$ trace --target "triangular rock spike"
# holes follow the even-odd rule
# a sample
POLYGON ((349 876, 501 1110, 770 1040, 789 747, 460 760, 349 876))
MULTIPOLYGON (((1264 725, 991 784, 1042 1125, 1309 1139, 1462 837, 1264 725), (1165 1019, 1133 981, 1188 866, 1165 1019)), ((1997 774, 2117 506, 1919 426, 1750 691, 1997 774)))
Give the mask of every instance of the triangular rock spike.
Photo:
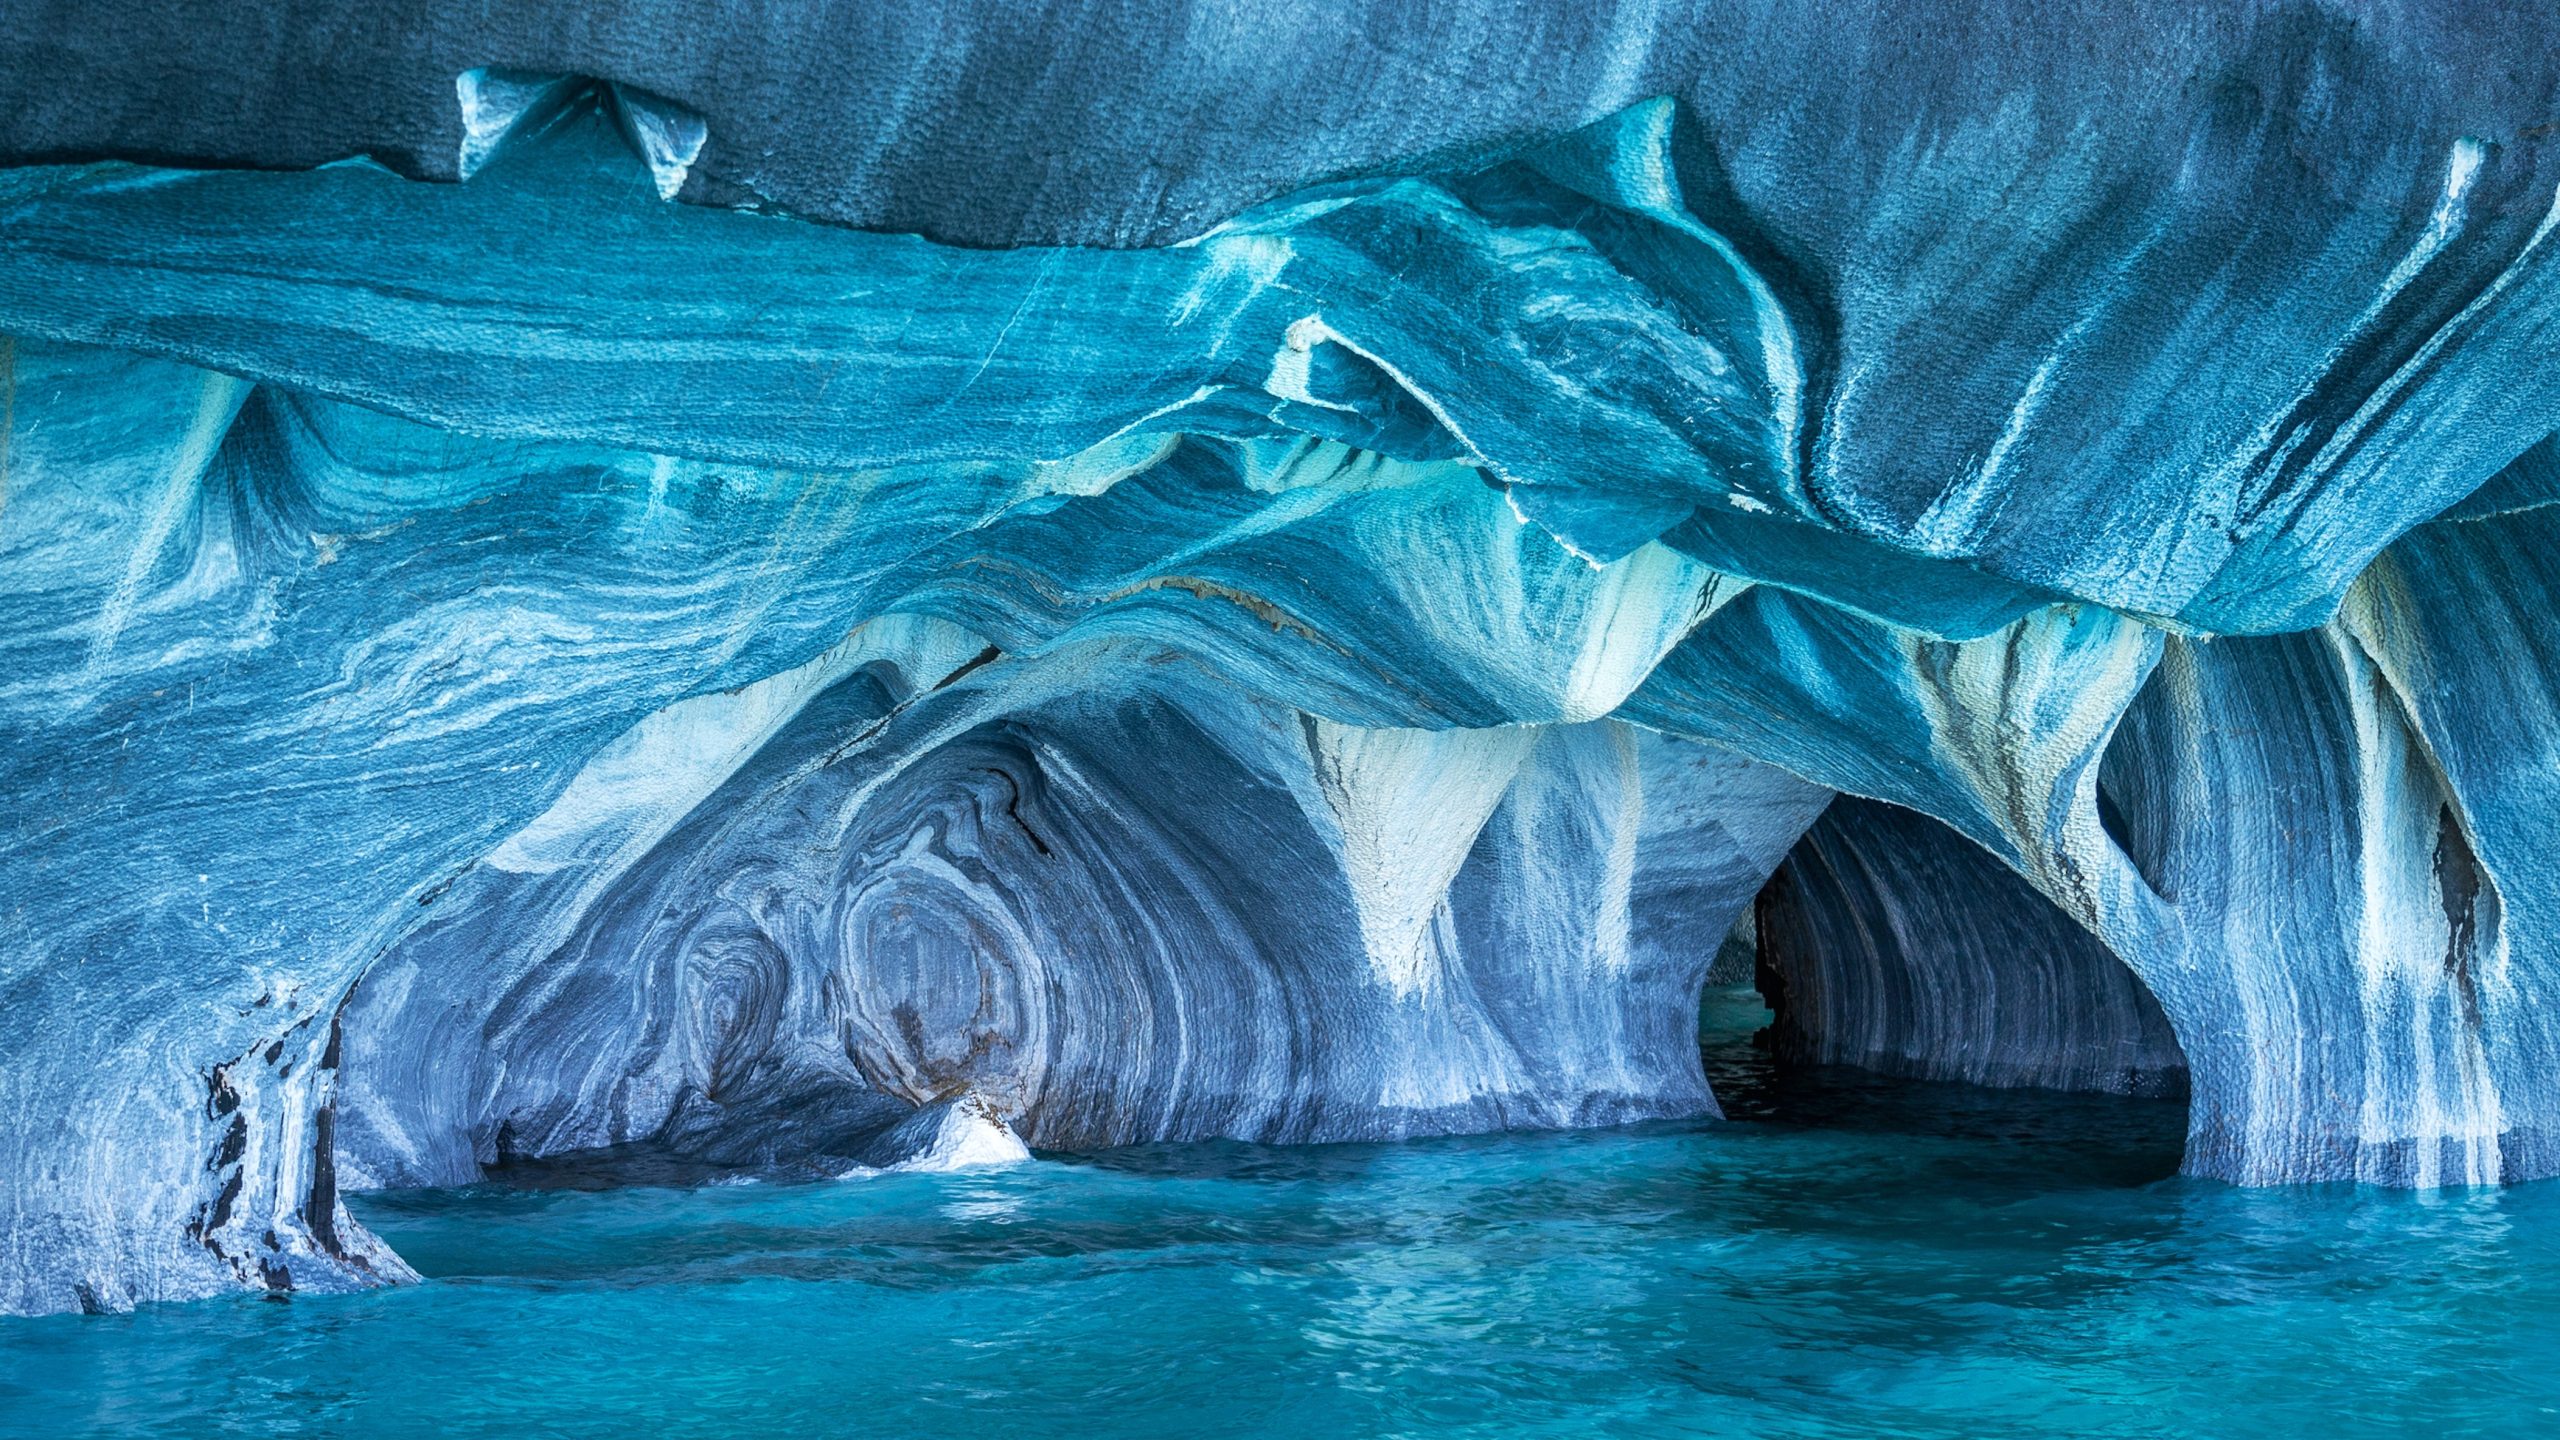
POLYGON ((468 180, 484 166, 507 137, 521 129, 535 129, 564 112, 593 83, 581 77, 484 68, 461 71, 455 82, 464 130, 457 159, 458 178, 468 180))
POLYGON ((651 172, 661 199, 672 200, 677 196, 707 139, 707 122, 688 108, 634 87, 608 82, 605 88, 611 99, 613 112, 621 130, 651 172))

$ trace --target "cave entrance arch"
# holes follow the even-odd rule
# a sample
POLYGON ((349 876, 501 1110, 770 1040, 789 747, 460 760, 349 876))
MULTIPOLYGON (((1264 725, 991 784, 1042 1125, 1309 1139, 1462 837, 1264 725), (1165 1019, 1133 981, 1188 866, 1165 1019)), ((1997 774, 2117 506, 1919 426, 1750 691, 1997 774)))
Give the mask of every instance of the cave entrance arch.
POLYGON ((1835 800, 1778 865, 1718 967, 1701 1024, 1714 1024, 1721 1003, 1729 1027, 1748 955, 1748 982, 1766 1006, 1765 1026, 1753 1040, 1757 1065, 1711 1064, 1728 1110, 1742 1116, 1838 1118, 1844 1085, 1872 1098, 1880 1080, 2018 1093, 2020 1114, 2066 1128, 2105 1110, 2046 1103, 2056 1096, 2121 1097, 2138 1123, 2125 1133, 2174 1162, 2183 1134, 2188 1065, 2167 1017, 2147 986, 2111 949, 1982 847, 1935 819, 1895 805, 1844 795, 1835 800), (1826 1098, 1808 1106, 1807 1085, 1826 1098))

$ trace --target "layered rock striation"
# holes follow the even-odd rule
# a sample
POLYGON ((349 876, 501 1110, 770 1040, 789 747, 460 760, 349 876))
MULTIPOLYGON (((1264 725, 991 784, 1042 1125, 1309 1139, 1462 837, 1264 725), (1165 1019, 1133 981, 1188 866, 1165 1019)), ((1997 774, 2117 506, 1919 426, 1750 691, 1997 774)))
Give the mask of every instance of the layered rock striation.
POLYGON ((1164 1139, 1332 1140, 1711 1113, 1693 1015, 1715 947, 1751 902, 1786 1041, 1804 1055, 1983 1082, 2192 1092, 2189 1170, 2242 1182, 2488 1183, 2560 1172, 2556 1037, 2552 595, 2560 83, 2540 15, 2191 8, 2135 20, 1985 7, 1579 16, 1377 10, 1355 26, 1248 25, 1256 10, 1084 16, 865 12, 871 45, 810 46, 824 8, 714 53, 662 17, 422 19, 317 43, 293 18, 198 49, 131 44, 176 18, 136 4, 121 45, 65 11, 0 66, 12 167, 0 181, 0 1016, 0 1309, 110 1308, 237 1287, 342 1288, 406 1274, 338 1202, 345 1187, 449 1183, 578 1154, 807 1175, 1164 1139))

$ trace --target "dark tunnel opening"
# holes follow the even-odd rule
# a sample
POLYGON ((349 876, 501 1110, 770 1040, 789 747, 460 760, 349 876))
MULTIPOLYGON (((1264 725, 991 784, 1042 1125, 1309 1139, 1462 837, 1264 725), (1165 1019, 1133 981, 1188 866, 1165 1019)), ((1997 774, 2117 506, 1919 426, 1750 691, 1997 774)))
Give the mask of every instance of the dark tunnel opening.
POLYGON ((2147 1184, 2179 1170, 2187 1131, 2187 1069, 2177 1041, 2151 992, 2111 950, 1987 851, 1941 823, 1898 806, 1842 795, 1783 860, 1719 950, 1701 1001, 1699 1046, 1709 1081, 1729 1120, 1953 1140, 2015 1158, 2021 1175, 2105 1185, 2147 1184))

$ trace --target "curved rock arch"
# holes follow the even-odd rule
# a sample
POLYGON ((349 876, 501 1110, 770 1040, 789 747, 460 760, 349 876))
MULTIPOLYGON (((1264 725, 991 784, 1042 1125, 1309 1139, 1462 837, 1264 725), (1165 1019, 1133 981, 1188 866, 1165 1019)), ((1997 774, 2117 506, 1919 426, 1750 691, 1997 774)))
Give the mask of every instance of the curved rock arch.
MULTIPOLYGON (((1910 89, 1823 83, 1754 151, 1751 94, 1653 89, 1643 65, 1513 128, 1479 112, 1422 157, 1270 199, 1250 184, 1192 244, 1138 250, 964 249, 655 199, 667 156, 635 157, 611 120, 645 92, 709 118, 680 188, 736 178, 722 104, 606 56, 527 64, 639 88, 504 146, 462 185, 415 184, 360 162, 290 174, 42 164, 0 173, 0 1006, 20 1103, 0 1108, 0 1306, 15 1310, 363 1282, 398 1272, 336 1203, 339 1152, 424 1175, 478 1163, 484 1120, 545 1146, 660 1134, 694 1085, 704 1104, 743 1106, 764 1061, 925 1095, 948 1057, 932 1035, 902 1065, 797 1047, 825 956, 757 910, 610 902, 677 881, 721 798, 871 774, 888 812, 941 815, 1036 870, 1005 825, 1072 777, 1131 772, 1074 748, 1117 705, 1220 716, 1209 774, 1260 776, 1251 808, 1274 819, 1271 850, 1323 852, 1305 924, 1382 1024, 1420 1006, 1365 1110, 1289 1113, 1312 1134, 1463 1111, 1511 1124, 1702 1103, 1625 1035, 1583 1051, 1529 1039, 1553 1012, 1606 1033, 1620 981, 1665 953, 1631 941, 1644 871, 1642 730, 1707 742, 1747 763, 1751 807, 1715 841, 1740 857, 1782 848, 1786 806, 1830 789, 1934 816, 2012 868, 2142 976, 2182 1038, 2198 1096, 2193 1168, 2241 1180, 2431 1183, 2549 1174, 2548 79, 2437 62, 2469 24, 2403 16, 2369 30, 2315 16, 2185 30, 2084 87, 2050 55, 2077 48, 2049 31, 2023 91, 1931 43, 1879 61, 1910 89), (400 1059, 484 1046, 482 1001, 597 1019, 639 977, 662 975, 700 1005, 585 1031, 648 1062, 492 1107, 467 1071, 402 1077, 400 1059), (371 1017, 401 1013, 419 985, 512 977, 385 1051, 371 1017), (1512 946, 1534 1013, 1506 1015, 1473 956, 1512 946), (2402 105, 2305 107, 2330 83, 2402 105), (422 947, 496 968, 405 968, 422 947)), ((1266 191, 1341 173, 1298 159, 1266 191)))

